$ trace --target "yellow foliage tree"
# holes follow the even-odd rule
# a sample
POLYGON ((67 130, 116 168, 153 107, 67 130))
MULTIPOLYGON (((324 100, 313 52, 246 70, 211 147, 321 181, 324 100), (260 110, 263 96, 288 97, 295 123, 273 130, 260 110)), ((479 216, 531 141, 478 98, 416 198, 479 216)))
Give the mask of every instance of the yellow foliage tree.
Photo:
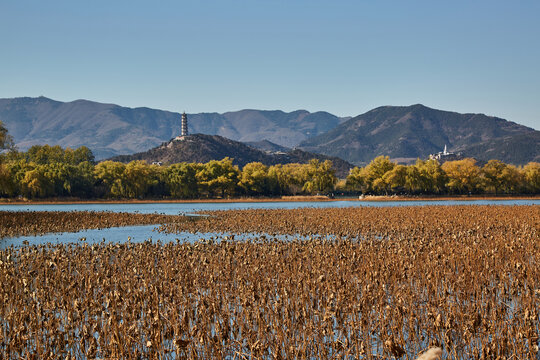
POLYGON ((450 191, 460 193, 475 192, 480 182, 480 169, 476 164, 476 160, 469 158, 464 158, 466 159, 445 162, 442 166, 443 171, 445 172, 448 178, 447 186, 450 191))

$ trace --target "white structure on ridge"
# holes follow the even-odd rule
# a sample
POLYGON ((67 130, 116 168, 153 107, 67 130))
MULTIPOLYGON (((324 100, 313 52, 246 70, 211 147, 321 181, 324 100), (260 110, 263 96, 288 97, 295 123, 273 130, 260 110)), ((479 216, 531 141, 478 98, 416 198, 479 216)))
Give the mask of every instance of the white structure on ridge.
POLYGON ((449 152, 447 150, 447 145, 445 145, 443 151, 435 154, 430 154, 428 159, 432 159, 437 160, 442 163, 443 162, 447 161, 460 160, 462 157, 460 153, 455 154, 457 153, 449 152))

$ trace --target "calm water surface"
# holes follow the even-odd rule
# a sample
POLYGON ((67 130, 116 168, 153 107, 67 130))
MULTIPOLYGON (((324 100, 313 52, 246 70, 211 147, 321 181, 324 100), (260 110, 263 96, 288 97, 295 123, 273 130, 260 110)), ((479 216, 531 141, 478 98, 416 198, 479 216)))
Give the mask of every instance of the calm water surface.
POLYGON ((94 204, 43 204, 29 205, 25 204, 7 205, 0 205, 0 211, 102 211, 144 213, 155 213, 171 215, 188 214, 196 212, 218 210, 257 209, 289 209, 309 207, 313 208, 358 207, 362 206, 373 207, 413 206, 436 205, 540 205, 540 200, 445 200, 423 201, 363 201, 356 200, 338 201, 309 202, 263 202, 203 203, 140 203, 108 204, 104 203, 94 204))
MULTIPOLYGON (((232 235, 225 233, 208 232, 204 233, 199 232, 195 233, 185 232, 169 234, 155 231, 156 225, 143 225, 139 226, 115 227, 113 228, 82 230, 78 232, 73 232, 51 233, 43 235, 33 236, 24 236, 0 239, 0 250, 13 246, 17 247, 31 245, 60 244, 76 244, 80 245, 85 243, 90 245, 104 242, 107 243, 122 243, 127 242, 138 243, 147 241, 164 243, 173 242, 194 242, 204 240, 209 240, 220 241, 232 235)), ((258 238, 262 234, 257 234, 247 233, 233 236, 235 240, 245 240, 258 238)), ((294 235, 281 235, 270 237, 274 239, 290 240, 296 238, 300 238, 304 239, 305 237, 294 235)))

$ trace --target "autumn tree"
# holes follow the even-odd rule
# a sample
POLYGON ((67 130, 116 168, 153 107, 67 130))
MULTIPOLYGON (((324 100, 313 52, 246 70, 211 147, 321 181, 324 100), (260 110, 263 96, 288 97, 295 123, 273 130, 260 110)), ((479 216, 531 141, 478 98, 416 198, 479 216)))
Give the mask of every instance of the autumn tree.
POLYGON ((360 191, 364 192, 365 187, 365 183, 363 175, 363 169, 360 167, 355 167, 349 171, 349 175, 346 178, 346 180, 345 185, 346 189, 353 191, 360 191))
POLYGON ((465 158, 465 159, 453 161, 447 161, 442 165, 442 169, 448 177, 447 186, 451 191, 458 193, 475 192, 480 182, 480 170, 476 164, 476 160, 469 158, 465 158))

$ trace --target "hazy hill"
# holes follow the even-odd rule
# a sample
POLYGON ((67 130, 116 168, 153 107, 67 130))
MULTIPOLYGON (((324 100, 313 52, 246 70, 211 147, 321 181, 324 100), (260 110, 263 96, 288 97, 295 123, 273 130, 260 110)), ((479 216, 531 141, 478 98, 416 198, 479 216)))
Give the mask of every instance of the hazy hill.
MULTIPOLYGON (((0 117, 21 150, 25 150, 33 145, 40 144, 60 145, 66 147, 88 146, 99 159, 121 154, 140 152, 158 145, 180 133, 180 114, 172 112, 146 108, 130 108, 84 100, 78 100, 71 102, 60 102, 43 97, 35 98, 0 99, 0 117)), ((304 109, 288 113, 280 111, 242 110, 237 112, 188 114, 190 133, 202 133, 222 136, 236 140, 257 142, 265 139, 282 146, 291 147, 308 138, 330 130, 344 120, 326 112, 310 113, 304 109)))
POLYGON ((417 158, 427 158, 429 154, 439 152, 447 145, 449 151, 462 152, 464 156, 472 156, 480 160, 498 159, 509 163, 522 164, 531 161, 538 161, 540 157, 539 131, 502 119, 481 114, 463 114, 433 109, 419 104, 405 107, 391 106, 380 107, 346 121, 328 132, 302 142, 299 147, 305 150, 339 157, 356 164, 363 165, 379 155, 385 155, 407 161, 413 161, 417 158))
POLYGON ((194 134, 188 136, 183 140, 171 140, 147 151, 138 153, 131 155, 122 155, 113 157, 109 160, 124 162, 128 162, 134 160, 144 160, 149 163, 161 161, 164 164, 169 164, 183 162, 187 162, 191 163, 196 162, 204 163, 212 160, 220 160, 225 157, 229 157, 234 159, 233 163, 241 167, 250 162, 260 162, 267 165, 294 163, 305 163, 314 158, 322 160, 332 160, 337 176, 343 178, 348 174, 353 165, 339 158, 310 153, 297 149, 289 151, 285 153, 269 153, 249 146, 245 144, 215 135, 194 134))

